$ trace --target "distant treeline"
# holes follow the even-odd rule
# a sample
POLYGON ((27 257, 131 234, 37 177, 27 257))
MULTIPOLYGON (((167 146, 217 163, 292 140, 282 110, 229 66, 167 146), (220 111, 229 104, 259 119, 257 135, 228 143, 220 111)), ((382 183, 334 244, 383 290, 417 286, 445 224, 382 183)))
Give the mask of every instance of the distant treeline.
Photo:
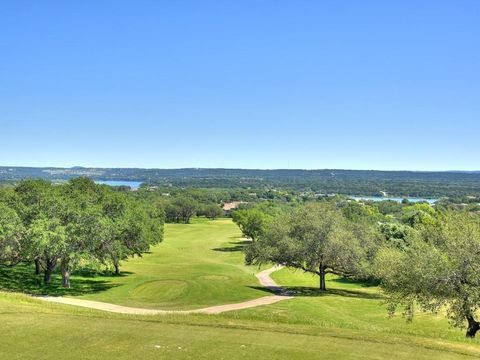
POLYGON ((337 193, 349 195, 380 195, 384 192, 391 196, 426 197, 440 197, 444 196, 457 197, 480 194, 480 172, 423 172, 401 171, 333 170, 259 170, 237 169, 201 169, 197 168, 175 169, 163 169, 83 168, 79 167, 71 168, 0 167, 0 181, 16 181, 27 178, 41 178, 51 180, 66 180, 80 176, 86 176, 98 180, 110 180, 139 181, 152 186, 184 188, 221 188, 266 189, 271 188, 300 191, 311 191, 319 193, 337 193))

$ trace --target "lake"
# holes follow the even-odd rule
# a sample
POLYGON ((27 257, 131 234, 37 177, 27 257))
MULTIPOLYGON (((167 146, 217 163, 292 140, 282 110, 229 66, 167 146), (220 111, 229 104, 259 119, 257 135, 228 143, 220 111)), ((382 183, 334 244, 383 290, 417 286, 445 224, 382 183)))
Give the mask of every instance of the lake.
POLYGON ((402 200, 406 199, 410 202, 415 203, 422 202, 426 202, 430 204, 434 204, 438 199, 416 198, 412 198, 408 197, 404 198, 392 197, 370 196, 352 196, 349 198, 356 200, 373 201, 377 202, 382 201, 386 201, 390 200, 391 201, 402 202, 402 200))
POLYGON ((143 182, 133 181, 125 181, 105 180, 96 180, 95 183, 100 184, 112 186, 128 186, 133 189, 138 189, 142 183, 143 182))

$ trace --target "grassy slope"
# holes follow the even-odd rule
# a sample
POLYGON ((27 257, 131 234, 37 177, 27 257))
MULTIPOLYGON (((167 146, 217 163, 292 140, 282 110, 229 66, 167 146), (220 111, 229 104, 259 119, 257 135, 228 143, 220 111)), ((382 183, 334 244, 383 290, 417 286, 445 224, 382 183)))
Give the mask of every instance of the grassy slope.
POLYGON ((165 239, 163 243, 153 248, 151 253, 141 258, 136 258, 124 263, 122 269, 128 276, 118 277, 98 278, 98 281, 104 281, 111 287, 106 291, 91 293, 82 297, 87 299, 114 303, 122 305, 149 308, 174 309, 189 309, 248 300, 265 295, 262 290, 254 289, 259 284, 254 275, 257 269, 244 266, 241 249, 243 241, 237 228, 228 220, 207 221, 203 219, 197 219, 191 225, 175 224, 167 225, 165 239))
POLYGON ((71 296, 135 307, 183 310, 244 301, 264 296, 265 292, 258 288, 258 281, 254 275, 259 269, 244 265, 241 249, 245 242, 238 229, 227 219, 208 221, 204 219, 194 219, 193 224, 167 224, 164 242, 152 248, 150 253, 122 263, 122 276, 72 276, 72 289, 67 290, 60 287, 60 275, 56 274, 51 286, 44 286, 41 281, 41 277, 34 277, 32 267, 18 266, 12 269, 0 268, 0 288, 12 291, 29 293, 36 295, 71 296))
MULTIPOLYGON (((374 359, 391 358, 393 353, 397 359, 455 359, 480 357, 480 341, 471 342, 464 339, 462 331, 449 328, 447 322, 440 317, 421 315, 410 325, 400 318, 388 319, 378 289, 333 278, 329 279, 330 294, 321 297, 315 290, 318 280, 302 273, 282 269, 273 276, 281 284, 298 287, 301 295, 295 299, 272 305, 218 315, 187 315, 144 317, 112 314, 42 302, 19 295, 0 293, 0 322, 2 326, 2 339, 0 343, 0 358, 19 359, 31 358, 48 359, 58 358, 67 353, 71 359, 192 358, 337 358, 374 359)), ((238 232, 231 222, 222 220, 212 223, 201 221, 191 225, 168 225, 166 242, 143 260, 130 261, 125 268, 133 273, 123 277, 102 279, 120 285, 86 295, 85 297, 126 304, 150 306, 158 296, 158 307, 186 308, 246 299, 266 293, 247 287, 256 284, 252 273, 257 270, 243 266, 241 252, 212 251, 211 248, 236 247, 238 232), (141 296, 134 290, 145 286, 153 288, 141 296), (163 295, 163 282, 169 280, 171 286, 163 295), (181 281, 186 281, 188 285, 182 288, 181 281)))

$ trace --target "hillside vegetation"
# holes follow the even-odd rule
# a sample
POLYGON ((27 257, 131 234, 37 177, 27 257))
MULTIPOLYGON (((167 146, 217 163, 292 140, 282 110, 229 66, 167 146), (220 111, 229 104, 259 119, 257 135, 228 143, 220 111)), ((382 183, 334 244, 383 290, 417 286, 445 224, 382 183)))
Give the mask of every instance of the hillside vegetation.
POLYGON ((262 190, 266 188, 274 188, 286 190, 312 191, 322 193, 335 193, 351 195, 380 195, 385 192, 392 196, 431 197, 474 195, 480 193, 480 172, 435 172, 352 170, 330 169, 312 170, 290 169, 269 170, 205 168, 166 169, 106 168, 85 168, 81 167, 67 168, 5 167, 0 167, 0 181, 19 181, 26 178, 41 178, 54 181, 65 180, 80 176, 85 176, 98 180, 109 180, 138 181, 162 187, 185 188, 196 188, 251 189, 262 190))

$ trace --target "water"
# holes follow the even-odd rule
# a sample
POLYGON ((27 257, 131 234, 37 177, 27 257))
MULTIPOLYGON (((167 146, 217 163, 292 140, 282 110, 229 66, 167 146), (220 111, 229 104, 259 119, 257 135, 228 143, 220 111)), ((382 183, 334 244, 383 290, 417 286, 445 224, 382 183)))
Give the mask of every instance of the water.
POLYGON ((131 181, 123 181, 105 180, 98 180, 94 183, 112 186, 128 186, 133 189, 138 189, 142 183, 143 182, 131 181))
POLYGON ((422 202, 426 202, 430 204, 434 204, 438 199, 416 198, 412 198, 408 197, 404 198, 391 197, 371 196, 353 196, 349 198, 356 200, 372 201, 376 202, 383 201, 388 201, 388 200, 392 201, 401 202, 405 199, 406 199, 410 202, 415 203, 422 202))

